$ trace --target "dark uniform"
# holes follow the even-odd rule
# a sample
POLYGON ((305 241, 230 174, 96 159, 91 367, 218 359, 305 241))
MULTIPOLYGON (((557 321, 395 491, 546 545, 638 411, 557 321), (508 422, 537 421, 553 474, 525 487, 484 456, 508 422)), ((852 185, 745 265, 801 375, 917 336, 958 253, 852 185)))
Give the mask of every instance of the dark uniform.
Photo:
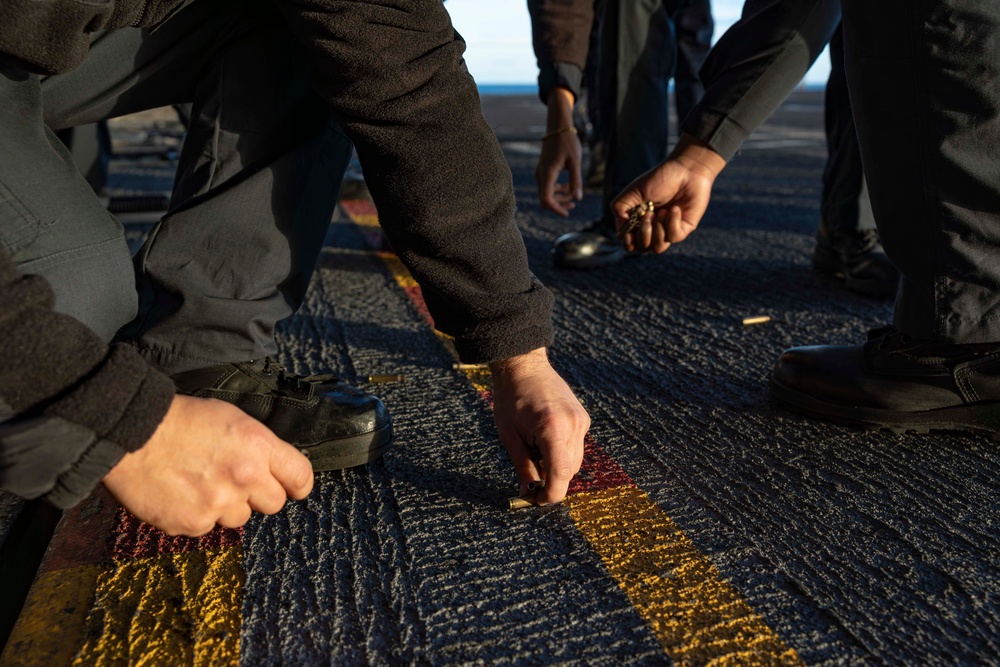
POLYGON ((439 0, 412 2, 205 0, 120 0, 102 3, 67 0, 11 0, 0 5, 0 356, 0 486, 68 506, 86 494, 123 455, 146 442, 171 403, 174 381, 211 383, 237 382, 246 412, 251 404, 280 405, 305 412, 289 429, 250 411, 283 439, 298 445, 302 423, 353 438, 353 425, 317 419, 316 404, 362 414, 357 433, 390 433, 386 413, 376 398, 322 381, 291 382, 265 358, 275 353, 274 325, 299 307, 324 240, 353 141, 364 164, 382 224, 399 255, 420 282, 437 328, 455 337, 458 352, 468 363, 502 360, 545 347, 552 341, 551 294, 532 276, 516 224, 511 176, 493 132, 482 118, 476 87, 461 58, 464 48, 439 0), (169 210, 132 262, 121 225, 106 211, 52 131, 142 110, 193 101, 193 116, 180 159, 169 210), (105 346, 116 336, 131 345, 105 346))
MULTIPOLYGON (((887 254, 901 274, 892 327, 872 332, 863 345, 795 348, 782 355, 772 377, 772 391, 780 400, 808 413, 867 426, 881 426, 896 430, 960 429, 995 434, 1000 431, 1000 163, 995 157, 1000 145, 1000 5, 969 0, 844 0, 842 10, 846 74, 864 169, 878 231, 887 254)), ((743 17, 720 41, 705 64, 706 92, 697 113, 689 116, 682 129, 706 141, 727 160, 791 90, 837 29, 841 16, 841 0, 750 0, 745 6, 743 17)))

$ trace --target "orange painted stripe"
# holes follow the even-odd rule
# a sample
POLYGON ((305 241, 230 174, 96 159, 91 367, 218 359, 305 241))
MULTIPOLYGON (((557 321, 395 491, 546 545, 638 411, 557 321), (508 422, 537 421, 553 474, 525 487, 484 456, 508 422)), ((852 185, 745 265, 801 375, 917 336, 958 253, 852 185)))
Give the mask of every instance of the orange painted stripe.
MULTIPOLYGON (((583 464, 564 502, 578 529, 598 555, 670 657, 678 664, 703 664, 741 666, 769 665, 796 666, 803 664, 794 650, 788 647, 671 520, 642 490, 636 488, 629 475, 587 434, 583 464)), ((417 285, 398 259, 389 252, 378 253, 424 319, 433 327, 433 322, 417 285)), ((378 223, 374 206, 364 201, 341 202, 351 219, 369 229, 378 223)), ((492 406, 492 384, 488 373, 475 368, 464 371, 477 392, 492 406)), ((454 347, 444 334, 438 334, 457 358, 454 347)), ((383 242, 369 240, 373 248, 383 248, 383 242)))

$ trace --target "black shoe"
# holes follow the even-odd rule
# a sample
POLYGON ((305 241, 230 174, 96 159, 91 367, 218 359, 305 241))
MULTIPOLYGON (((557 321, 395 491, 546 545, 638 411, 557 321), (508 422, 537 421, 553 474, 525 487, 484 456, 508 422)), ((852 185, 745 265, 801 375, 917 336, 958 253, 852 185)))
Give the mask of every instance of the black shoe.
POLYGON ((587 269, 602 268, 618 264, 630 254, 620 245, 612 230, 600 219, 581 231, 567 233, 557 238, 553 245, 553 261, 556 268, 587 269))
POLYGON ((961 345, 932 341, 918 341, 887 327, 870 331, 868 342, 862 345, 798 347, 785 351, 778 360, 770 380, 770 389, 776 399, 796 410, 818 418, 869 428, 883 428, 898 433, 909 432, 926 433, 933 430, 953 430, 982 433, 1000 440, 1000 343, 961 345))
POLYGON ((891 298, 895 296, 899 279, 899 273, 886 256, 875 230, 838 230, 830 228, 822 222, 817 233, 817 241, 813 257, 813 266, 820 272, 843 280, 847 289, 869 296, 881 298, 891 298))
POLYGON ((381 457, 391 446, 392 436, 391 418, 379 399, 344 382, 332 375, 301 377, 291 375, 271 359, 224 364, 184 372, 172 376, 179 393, 200 397, 221 399, 235 405, 270 428, 277 436, 299 448, 310 459, 315 471, 335 470, 362 465, 381 457))

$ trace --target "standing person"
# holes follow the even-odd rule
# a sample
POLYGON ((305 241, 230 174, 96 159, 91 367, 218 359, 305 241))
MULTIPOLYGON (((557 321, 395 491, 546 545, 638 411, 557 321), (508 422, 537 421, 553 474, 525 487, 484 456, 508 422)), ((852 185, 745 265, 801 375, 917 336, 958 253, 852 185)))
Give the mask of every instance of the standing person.
MULTIPOLYGON (((689 7, 687 2, 605 0, 601 17, 599 67, 596 90, 598 118, 595 124, 598 142, 603 142, 606 159, 604 173, 604 203, 602 217, 585 231, 567 233, 556 240, 553 249, 555 265, 566 268, 597 268, 618 263, 627 255, 614 238, 614 222, 609 202, 627 183, 665 158, 669 142, 669 81, 676 76, 678 117, 683 118, 701 91, 696 74, 709 49, 714 25, 708 0, 699 0, 689 7)), ((547 127, 536 172, 536 181, 542 206, 565 217, 583 196, 581 145, 573 130, 572 110, 579 93, 595 14, 592 0, 567 3, 550 0, 530 0, 533 41, 539 65, 539 94, 548 107, 547 127), (562 171, 568 172, 568 184, 557 183, 562 171)))
POLYGON ((300 306, 330 220, 353 141, 366 170, 382 224, 401 259, 419 281, 438 329, 453 336, 463 361, 491 363, 495 385, 494 418, 524 490, 541 476, 534 453, 540 451, 548 474, 540 502, 559 501, 580 465, 589 417, 545 357, 552 338, 551 293, 532 276, 515 222, 511 176, 495 138, 482 116, 474 82, 461 60, 464 47, 439 0, 390 4, 342 0, 182 2, 44 0, 3 5, 0 20, 0 243, 0 487, 67 508, 102 480, 129 511, 170 533, 201 534, 216 524, 238 526, 255 510, 274 513, 288 497, 302 498, 313 484, 307 453, 316 469, 344 468, 378 458, 391 442, 390 418, 379 400, 328 376, 296 377, 273 362, 275 324, 300 306), (193 102, 192 116, 168 210, 135 258, 134 270, 120 224, 105 211, 52 131, 142 109, 193 102))
POLYGON ((899 280, 898 272, 888 259, 878 238, 864 176, 861 156, 851 106, 844 60, 843 30, 838 26, 829 43, 831 70, 826 87, 824 117, 828 156, 823 175, 820 211, 821 215, 812 262, 817 271, 841 279, 847 289, 869 296, 888 299, 895 295, 899 280))
MULTIPOLYGON (((843 30, 847 79, 864 167, 877 227, 886 252, 901 274, 892 326, 870 331, 868 341, 852 346, 817 346, 794 348, 781 355, 771 376, 771 391, 779 401, 815 417, 897 431, 959 430, 997 435, 1000 431, 1000 262, 995 261, 1000 249, 1000 169, 995 159, 1000 133, 1000 6, 966 0, 889 0, 877 3, 843 0, 843 30)), ((747 133, 762 122, 833 35, 840 19, 840 1, 747 1, 742 19, 723 37, 726 47, 713 53, 698 118, 684 126, 685 135, 668 160, 630 185, 613 203, 620 222, 633 206, 652 199, 658 208, 625 243, 630 249, 660 252, 694 231, 707 205, 714 179, 747 133)))

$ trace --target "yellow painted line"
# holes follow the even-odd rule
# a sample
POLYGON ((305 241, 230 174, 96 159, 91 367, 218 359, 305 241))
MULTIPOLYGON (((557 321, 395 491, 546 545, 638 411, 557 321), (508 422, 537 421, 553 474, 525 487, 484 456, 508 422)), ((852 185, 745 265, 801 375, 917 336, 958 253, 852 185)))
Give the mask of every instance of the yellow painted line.
POLYGON ((239 664, 239 642, 242 590, 245 578, 242 566, 242 545, 209 550, 199 550, 116 561, 99 575, 93 601, 85 622, 83 643, 72 664, 79 666, 125 664, 141 666, 234 665, 239 664))
MULTIPOLYGON (((644 492, 633 486, 619 486, 595 492, 581 492, 568 497, 564 502, 578 529, 599 556, 670 657, 678 664, 747 667, 771 665, 792 666, 804 665, 795 650, 788 647, 676 525, 644 492)), ((417 285, 402 263, 392 253, 378 252, 402 288, 417 285)), ((352 220, 364 226, 371 226, 365 202, 351 202, 345 208, 352 220)), ((469 368, 465 373, 480 394, 492 390, 487 374, 469 368)), ((453 344, 448 344, 449 349, 457 359, 453 344)))
POLYGON ((382 251, 378 253, 378 255, 389 269, 399 285, 404 288, 412 288, 419 287, 418 283, 411 275, 403 264, 394 253, 382 251))
POLYGON ((643 491, 635 487, 617 487, 596 492, 575 494, 564 501, 577 527, 600 557, 639 613, 646 621, 668 655, 679 665, 726 665, 741 666, 768 665, 803 665, 796 652, 785 644, 674 523, 643 491))
POLYGON ((101 565, 90 565, 43 572, 37 578, 0 661, 3 667, 61 667, 67 665, 217 666, 238 664, 243 583, 242 545, 215 549, 186 551, 141 558, 117 559, 101 565))
POLYGON ((71 664, 82 642, 84 630, 85 610, 90 607, 102 568, 96 564, 41 573, 36 577, 24 606, 12 631, 0 660, 2 667, 58 667, 71 664))

